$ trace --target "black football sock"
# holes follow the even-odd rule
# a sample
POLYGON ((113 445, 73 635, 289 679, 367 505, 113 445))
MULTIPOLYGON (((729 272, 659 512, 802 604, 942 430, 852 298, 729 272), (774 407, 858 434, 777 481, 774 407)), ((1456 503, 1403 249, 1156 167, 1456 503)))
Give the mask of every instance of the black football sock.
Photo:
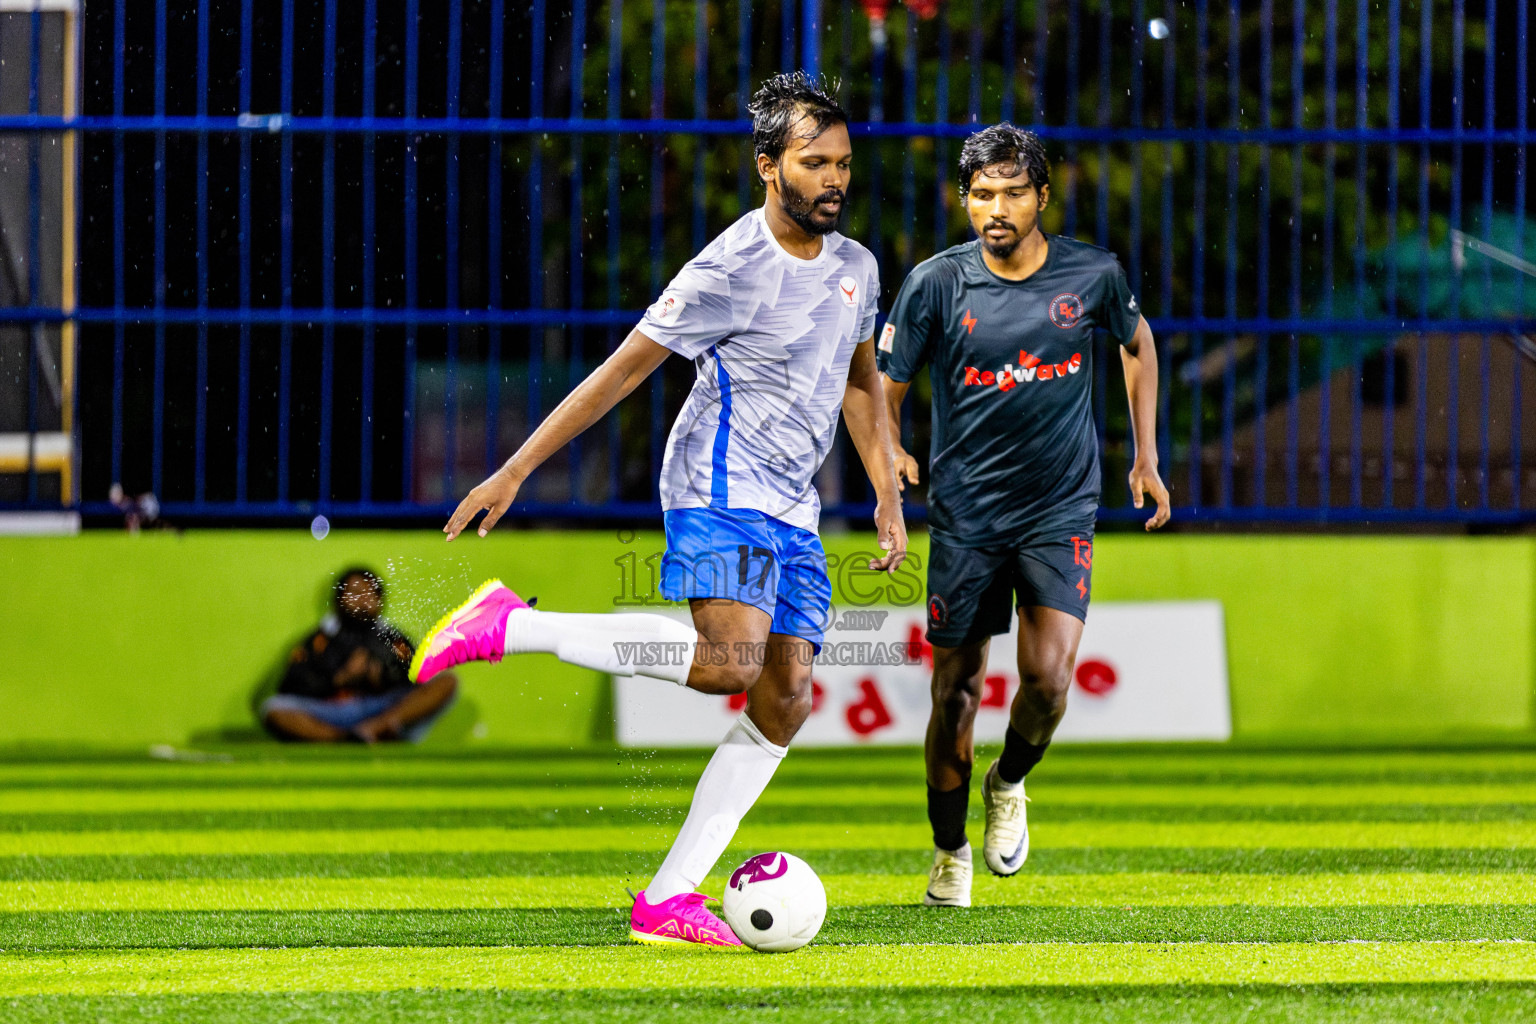
POLYGON ((1039 763, 1049 745, 1049 739, 1045 744, 1036 745, 1028 743, 1010 724, 1006 730, 1004 747, 998 762, 998 777, 1006 784, 1013 785, 1021 782, 1031 769, 1039 763))
POLYGON ((969 779, 960 786, 950 791, 941 791, 929 786, 927 790, 928 816, 932 827, 935 847, 943 850, 957 851, 967 844, 965 828, 969 790, 969 779))

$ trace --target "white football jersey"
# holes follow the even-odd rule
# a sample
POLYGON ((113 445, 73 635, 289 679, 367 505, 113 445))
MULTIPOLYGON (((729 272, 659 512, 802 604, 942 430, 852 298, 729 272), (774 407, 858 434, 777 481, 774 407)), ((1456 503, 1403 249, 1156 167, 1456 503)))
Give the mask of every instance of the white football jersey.
POLYGON ((812 532, 818 528, 820 502, 812 481, 833 442, 854 347, 872 336, 879 295, 878 268, 871 252, 837 232, 823 236, 820 255, 809 261, 792 256, 775 240, 760 208, 742 217, 684 266, 637 326, 644 335, 696 363, 697 379, 670 433, 660 481, 661 504, 665 510, 713 506, 756 510, 812 532))

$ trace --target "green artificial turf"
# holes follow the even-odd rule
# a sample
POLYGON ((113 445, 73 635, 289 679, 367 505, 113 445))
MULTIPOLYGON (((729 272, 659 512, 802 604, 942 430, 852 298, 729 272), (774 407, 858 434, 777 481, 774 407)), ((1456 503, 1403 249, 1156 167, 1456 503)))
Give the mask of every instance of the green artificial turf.
MULTIPOLYGON (((305 853, 270 852, 194 855, 120 853, 112 855, 0 856, 0 881, 133 879, 441 876, 448 877, 516 875, 554 876, 647 874, 657 864, 654 852, 614 850, 527 853, 512 851, 463 852, 450 850, 429 852, 305 853)), ((1355 872, 1536 872, 1536 849, 1526 848, 1192 848, 1034 847, 1028 860, 1030 875, 1155 871, 1215 873, 1293 874, 1355 872)), ((896 849, 830 848, 815 851, 817 869, 828 874, 910 874, 926 870, 928 852, 904 846, 896 849)))
POLYGON ((311 1024, 315 1021, 379 1024, 450 1021, 454 1024, 504 1024, 509 1021, 561 1024, 695 1024, 702 1020, 749 1020, 780 1024, 963 1021, 967 1024, 1041 1024, 1065 1021, 1091 1021, 1106 1024, 1177 1024, 1194 1021, 1282 1024, 1313 1020, 1379 1024, 1425 1021, 1529 1021, 1536 1012, 1536 986, 1504 983, 1443 983, 1434 985, 1222 986, 984 987, 957 992, 942 986, 893 990, 862 986, 834 989, 763 988, 740 993, 652 988, 641 991, 585 990, 534 992, 507 990, 408 989, 363 993, 194 994, 144 997, 0 997, 0 1016, 12 1024, 53 1024, 67 1020, 132 1024, 311 1024))
POLYGON ((1536 983, 1536 942, 1431 940, 1423 942, 1177 943, 908 943, 873 945, 814 944, 792 955, 757 955, 741 947, 704 949, 623 945, 589 946, 435 946, 83 950, 12 953, 4 963, 4 990, 16 995, 166 994, 187 992, 376 991, 397 988, 635 989, 664 980, 669 987, 741 990, 769 986, 813 988, 869 985, 887 988, 920 987, 941 976, 953 987, 1044 985, 1333 984, 1496 981, 1536 983))
MULTIPOLYGON (((1303 750, 1196 747, 1061 747, 1030 777, 1032 858, 1016 878, 977 877, 971 909, 918 907, 929 853, 919 753, 900 749, 794 752, 719 867, 766 848, 801 853, 825 878, 831 909, 814 945, 786 956, 641 948, 627 942, 627 887, 643 887, 679 823, 706 753, 451 752, 229 747, 227 761, 168 762, 60 754, 0 762, 0 1020, 11 1021, 276 1021, 751 1020, 1391 1021, 1536 1019, 1536 753, 1525 749, 1303 750)), ((971 838, 980 841, 979 799, 973 799, 971 838)))
MULTIPOLYGON (((625 887, 645 882, 638 876, 572 876, 412 877, 395 875, 375 878, 275 878, 0 882, 0 906, 18 912, 117 910, 206 911, 210 910, 533 909, 550 905, 573 908, 629 906, 625 887)), ((1035 875, 1025 884, 984 874, 975 879, 971 896, 975 906, 1223 906, 1536 905, 1536 875, 1495 873, 1312 873, 1298 876, 1282 875, 1162 872, 1146 873, 1035 875)), ((823 875, 830 907, 898 905, 922 894, 925 875, 823 875)), ((725 880, 718 876, 704 881, 703 890, 720 892, 725 880)))
MULTIPOLYGON (((687 808, 693 787, 619 782, 601 786, 587 784, 474 786, 406 785, 378 786, 244 787, 86 788, 34 787, 0 791, 0 816, 54 814, 65 806, 78 815, 211 812, 249 812, 477 810, 605 809, 609 804, 631 808, 687 808)), ((1397 805, 1421 807, 1536 804, 1536 783, 1318 783, 1311 784, 1131 785, 1117 783, 1038 784, 1031 795, 1059 807, 1126 808, 1132 809, 1201 807, 1290 809, 1339 808, 1357 813, 1362 808, 1397 805)), ((911 784, 815 785, 788 779, 763 793, 758 808, 870 807, 908 809, 911 805, 911 784)))
MULTIPOLYGON (((960 913, 908 905, 833 908, 817 943, 882 945, 919 935, 928 943, 1075 942, 1257 942, 1472 940, 1536 940, 1536 924, 1530 906, 1216 907, 1092 907, 988 906, 960 913)), ((312 946, 617 945, 627 944, 627 916, 613 908, 543 908, 538 909, 290 911, 115 911, 0 914, 0 950, 112 949, 127 947, 178 948, 312 946)))
MULTIPOLYGON (((110 815, 97 819, 98 832, 82 819, 75 828, 0 831, 0 857, 145 854, 457 852, 588 853, 602 851, 665 851, 682 820, 682 813, 616 824, 573 813, 530 823, 473 824, 467 821, 407 821, 376 811, 363 821, 332 813, 304 827, 285 820, 263 827, 249 820, 232 826, 211 816, 201 829, 186 821, 165 822, 173 828, 126 828, 110 815)), ((1343 848, 1536 849, 1536 820, 1499 816, 1491 809, 1489 818, 1473 821, 1435 819, 1392 822, 1366 820, 1298 821, 1279 811, 1263 821, 1247 817, 1210 821, 1155 821, 1124 819, 1035 821, 1031 825, 1031 850, 1071 847, 1179 847, 1217 849, 1318 849, 1343 848)), ((932 839, 926 821, 784 821, 772 813, 752 811, 734 840, 740 848, 825 850, 855 848, 924 850, 932 839)))

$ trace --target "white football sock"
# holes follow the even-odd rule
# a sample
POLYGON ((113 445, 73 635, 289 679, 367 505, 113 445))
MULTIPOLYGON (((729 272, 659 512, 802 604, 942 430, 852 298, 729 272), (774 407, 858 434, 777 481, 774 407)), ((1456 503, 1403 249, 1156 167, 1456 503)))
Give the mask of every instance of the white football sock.
POLYGON ((654 905, 681 894, 696 890, 728 846, 742 819, 764 790, 788 749, 769 742, 744 711, 718 746, 697 785, 687 818, 660 869, 645 891, 646 901, 654 905))
POLYGON ((504 653, 553 653, 563 661, 614 675, 628 676, 637 674, 686 685, 699 635, 692 625, 663 615, 647 613, 602 614, 598 613, 554 613, 521 608, 509 612, 506 628, 504 653), (658 645, 650 648, 639 648, 643 644, 658 645))

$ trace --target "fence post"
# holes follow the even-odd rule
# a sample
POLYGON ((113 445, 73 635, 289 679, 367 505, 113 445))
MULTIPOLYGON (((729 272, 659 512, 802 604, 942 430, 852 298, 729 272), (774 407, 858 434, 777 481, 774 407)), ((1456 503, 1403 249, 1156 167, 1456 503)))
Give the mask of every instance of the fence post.
POLYGON ((801 30, 802 56, 802 69, 811 76, 819 76, 821 69, 821 57, 820 36, 822 25, 822 0, 802 0, 802 26, 801 30))

